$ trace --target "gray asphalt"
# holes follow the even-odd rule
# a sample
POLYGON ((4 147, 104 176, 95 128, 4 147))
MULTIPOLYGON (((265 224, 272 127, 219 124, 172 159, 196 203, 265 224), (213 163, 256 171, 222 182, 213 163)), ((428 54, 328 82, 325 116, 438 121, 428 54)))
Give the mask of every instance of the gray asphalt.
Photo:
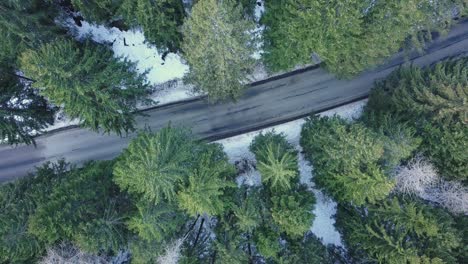
MULTIPOLYGON (((236 103, 228 103, 211 105, 203 100, 193 100, 154 108, 144 112, 148 116, 137 117, 138 127, 150 127, 154 132, 170 123, 190 127, 195 134, 201 138, 212 140, 226 137, 293 120, 340 105, 354 101, 367 96, 375 81, 385 77, 403 63, 411 63, 421 66, 427 66, 448 57, 457 56, 466 56, 468 52, 468 21, 464 21, 453 28, 448 35, 434 40, 427 48, 423 54, 414 53, 409 55, 397 54, 382 66, 362 74, 351 80, 340 80, 319 67, 296 72, 253 84, 236 103)), ((37 147, 22 145, 14 147, 4 145, 0 147, 0 182, 9 181, 18 177, 22 177, 44 162, 63 158, 78 165, 88 160, 96 160, 111 159, 117 156, 135 134, 122 138, 116 135, 104 135, 80 128, 70 128, 36 137, 37 147)))

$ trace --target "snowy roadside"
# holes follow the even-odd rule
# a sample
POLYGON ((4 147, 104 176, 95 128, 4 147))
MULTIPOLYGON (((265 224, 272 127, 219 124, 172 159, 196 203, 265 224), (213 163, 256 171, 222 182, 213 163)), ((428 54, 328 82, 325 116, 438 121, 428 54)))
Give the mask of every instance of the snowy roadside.
MULTIPOLYGON (((230 162, 234 164, 244 160, 255 161, 254 155, 248 148, 254 137, 259 134, 271 131, 284 134, 289 142, 294 145, 299 152, 298 157, 301 182, 307 184, 316 197, 317 202, 313 211, 316 217, 311 227, 311 231, 322 240, 324 244, 333 244, 337 246, 343 246, 340 234, 336 230, 334 226, 335 221, 333 217, 336 212, 337 203, 327 196, 315 187, 311 180, 313 176, 313 169, 309 163, 305 160, 301 152, 302 150, 299 144, 301 127, 305 122, 305 118, 294 121, 264 129, 240 135, 217 141, 216 142, 222 144, 226 153, 228 154, 230 162)), ((363 108, 367 102, 367 98, 360 101, 329 110, 318 114, 321 116, 328 116, 337 115, 348 120, 353 120, 357 118, 361 115, 363 108)), ((260 174, 256 171, 251 171, 241 175, 238 179, 238 184, 256 185, 260 184, 260 174)))
MULTIPOLYGON (((194 93, 192 87, 183 83, 182 79, 189 69, 185 62, 178 54, 172 53, 167 54, 163 62, 162 57, 155 46, 146 43, 144 35, 141 29, 135 29, 124 31, 114 27, 110 28, 100 25, 92 24, 85 21, 81 21, 81 26, 76 25, 72 17, 68 19, 58 22, 68 29, 73 37, 77 39, 82 39, 88 37, 99 43, 106 44, 110 46, 116 57, 125 58, 132 62, 136 63, 138 72, 142 73, 146 73, 147 79, 152 91, 149 97, 159 105, 190 99, 202 95, 194 93)), ((43 131, 48 131, 79 124, 79 120, 70 120, 62 114, 57 115, 55 123, 43 131)), ((248 79, 253 82, 271 77, 260 64, 248 79)), ((256 5, 255 12, 255 20, 258 22, 264 10, 263 4, 263 0, 259 0, 260 5, 256 5)), ((259 59, 262 52, 260 44, 255 55, 259 59)), ((262 27, 259 26, 252 34, 262 34, 262 27)), ((139 104, 138 109, 144 109, 149 106, 139 104)))

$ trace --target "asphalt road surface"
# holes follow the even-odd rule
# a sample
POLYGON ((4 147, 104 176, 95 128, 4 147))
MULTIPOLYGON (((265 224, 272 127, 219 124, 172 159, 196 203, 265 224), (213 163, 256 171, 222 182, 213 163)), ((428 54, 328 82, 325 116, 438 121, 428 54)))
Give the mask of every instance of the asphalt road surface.
MULTIPOLYGON (((404 62, 422 66, 429 65, 448 57, 457 56, 466 56, 468 52, 468 21, 464 21, 453 28, 448 35, 434 40, 422 55, 415 53, 406 58, 403 54, 397 54, 381 67, 364 73, 351 80, 339 80, 321 68, 315 67, 291 73, 253 84, 236 103, 230 103, 211 105, 203 100, 197 99, 158 107, 145 111, 146 116, 137 117, 138 127, 150 127, 154 132, 170 123, 190 127, 195 134, 201 138, 212 140, 226 137, 293 120, 366 97, 376 80, 382 79, 404 62)), ((70 128, 36 137, 37 147, 22 145, 14 147, 4 145, 0 146, 0 183, 26 175, 43 162, 64 158, 68 161, 79 164, 87 160, 96 160, 111 159, 117 156, 135 134, 122 138, 116 135, 104 135, 80 128, 70 128)))

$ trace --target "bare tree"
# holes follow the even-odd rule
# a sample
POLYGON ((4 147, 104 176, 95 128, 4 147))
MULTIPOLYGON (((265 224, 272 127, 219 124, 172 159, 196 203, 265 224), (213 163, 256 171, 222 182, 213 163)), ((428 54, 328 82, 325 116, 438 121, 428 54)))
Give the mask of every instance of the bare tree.
POLYGON ((463 213, 464 214, 468 214, 468 188, 464 186, 460 183, 455 181, 446 181, 440 180, 434 188, 427 190, 426 195, 426 199, 430 200, 437 203, 446 208, 451 212, 457 214, 463 213))
POLYGON ((157 260, 157 264, 177 264, 180 258, 180 254, 181 248, 185 238, 181 238, 174 241, 174 242, 170 244, 166 247, 164 255, 159 256, 157 260))
POLYGON ((399 167, 395 175, 396 183, 395 191, 405 194, 412 195, 422 196, 425 194, 425 190, 429 188, 437 182, 439 178, 436 170, 433 165, 420 156, 416 156, 407 166, 399 167))
POLYGON ((57 246, 47 249, 47 255, 38 263, 43 264, 111 264, 111 261, 106 257, 88 254, 82 251, 78 248, 68 243, 62 243, 57 246))

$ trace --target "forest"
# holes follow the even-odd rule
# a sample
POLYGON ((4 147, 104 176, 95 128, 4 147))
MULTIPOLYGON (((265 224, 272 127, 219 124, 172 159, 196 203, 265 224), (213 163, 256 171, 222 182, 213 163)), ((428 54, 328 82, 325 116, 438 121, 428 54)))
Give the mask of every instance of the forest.
POLYGON ((352 1, 292 0, 265 1, 247 0, 112 0, 96 1, 74 0, 8 0, 0 2, 0 136, 3 145, 35 144, 35 137, 56 122, 58 113, 77 120, 80 126, 97 132, 124 136, 131 132, 139 133, 116 159, 105 161, 89 161, 80 167, 65 160, 45 163, 28 176, 0 185, 0 263, 360 263, 468 263, 468 59, 464 56, 449 58, 428 67, 402 66, 375 84, 360 117, 351 121, 337 116, 310 115, 301 127, 300 146, 294 146, 283 133, 273 131, 258 133, 248 147, 254 157, 253 166, 260 176, 258 185, 238 182, 244 169, 230 160, 222 144, 197 139, 190 128, 169 125, 157 131, 136 130, 136 117, 141 106, 158 104, 150 96, 153 85, 133 60, 115 54, 111 47, 90 37, 76 38, 65 24, 71 18, 76 24, 93 23, 125 31, 136 28, 142 31, 146 43, 157 50, 164 61, 169 54, 178 54, 189 68, 182 81, 195 92, 204 94, 211 104, 239 100, 257 66, 262 65, 272 74, 317 63, 340 78, 351 78, 382 63, 398 51, 421 50, 436 32, 442 34, 467 14, 465 0, 352 1), (316 216, 317 196, 311 189, 311 184, 337 203, 335 226, 343 241, 341 246, 328 244, 310 230, 316 216), (310 183, 301 179, 300 158, 302 154, 313 169, 310 183), (260 5, 265 9, 259 18, 256 12, 260 5))

